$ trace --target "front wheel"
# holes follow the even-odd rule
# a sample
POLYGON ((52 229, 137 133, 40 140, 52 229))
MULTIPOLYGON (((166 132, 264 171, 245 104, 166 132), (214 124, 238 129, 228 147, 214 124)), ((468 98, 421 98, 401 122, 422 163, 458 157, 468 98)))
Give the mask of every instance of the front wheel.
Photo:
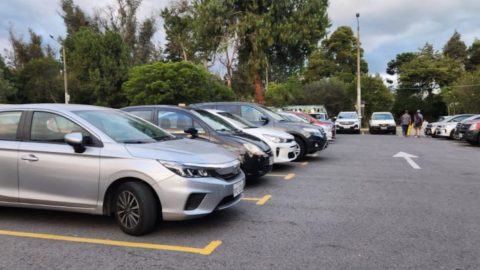
POLYGON ((114 201, 115 217, 121 229, 127 234, 135 236, 143 235, 153 230, 155 225, 158 214, 157 211, 157 204, 153 193, 149 187, 145 184, 140 182, 126 182, 118 188, 115 194, 114 201))
POLYGON ((307 151, 306 146, 306 144, 300 138, 295 136, 295 140, 297 148, 296 148, 295 152, 296 158, 293 160, 297 161, 303 159, 305 156, 307 151))
POLYGON ((453 129, 450 133, 450 134, 448 138, 449 140, 453 140, 454 138, 454 133, 455 133, 453 129))

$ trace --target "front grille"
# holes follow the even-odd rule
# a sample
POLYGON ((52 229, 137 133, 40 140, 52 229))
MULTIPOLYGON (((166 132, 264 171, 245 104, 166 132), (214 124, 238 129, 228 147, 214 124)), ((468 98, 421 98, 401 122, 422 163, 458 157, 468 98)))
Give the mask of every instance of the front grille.
POLYGON ((229 195, 229 196, 224 197, 217 206, 217 208, 221 207, 222 205, 227 204, 232 201, 236 199, 235 198, 233 195, 229 195))
POLYGON ((462 125, 462 123, 458 123, 456 127, 458 129, 460 129, 462 125))
POLYGON ((288 155, 288 158, 291 159, 295 157, 295 153, 294 152, 290 152, 288 155))
POLYGON ((229 181, 234 179, 240 174, 241 170, 240 169, 237 171, 232 173, 220 175, 221 174, 217 174, 217 178, 218 177, 226 181, 229 181))
POLYGON ((344 122, 339 124, 346 125, 352 125, 355 123, 353 122, 344 122))
POLYGON ((207 194, 195 193, 193 194, 191 194, 187 200, 184 210, 193 210, 197 209, 200 204, 203 200, 206 195, 207 194))

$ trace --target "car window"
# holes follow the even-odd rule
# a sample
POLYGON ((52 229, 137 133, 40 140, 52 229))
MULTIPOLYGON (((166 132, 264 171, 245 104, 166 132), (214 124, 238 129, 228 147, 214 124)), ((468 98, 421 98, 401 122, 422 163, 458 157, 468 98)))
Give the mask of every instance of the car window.
POLYGON ((17 131, 21 116, 22 112, 1 112, 0 115, 0 140, 16 140, 17 131))
POLYGON ((203 127, 195 121, 189 116, 182 113, 166 111, 158 111, 158 125, 163 129, 171 133, 177 134, 184 133, 184 130, 193 127, 197 129, 199 133, 204 132, 203 127))
POLYGON ((265 115, 258 110, 250 106, 241 106, 241 117, 248 121, 253 122, 257 122, 262 121, 261 117, 265 117, 265 115))
POLYGON ((218 114, 229 119, 237 126, 243 129, 250 128, 257 128, 256 126, 242 118, 232 113, 226 112, 219 112, 218 114))
POLYGON ((392 120, 393 118, 394 117, 390 114, 374 114, 372 118, 374 120, 392 120))
POLYGON ((65 143, 64 136, 70 133, 79 132, 83 135, 85 144, 90 144, 90 134, 82 128, 76 124, 69 120, 61 116, 52 113, 42 112, 34 112, 32 121, 31 125, 30 138, 31 141, 41 142, 56 143, 65 143))
POLYGON ((234 114, 236 114, 236 106, 234 105, 218 105, 217 104, 216 109, 219 110, 227 112, 234 114))
POLYGON ((448 122, 459 122, 471 116, 460 116, 458 117, 457 117, 453 119, 452 119, 448 122))
POLYGON ((194 114, 198 117, 205 123, 209 126, 216 131, 235 131, 237 128, 232 125, 221 117, 213 114, 204 110, 198 109, 197 110, 193 110, 192 113, 194 114))
POLYGON ((340 113, 338 117, 340 119, 356 119, 358 118, 356 113, 340 113))
POLYGON ((151 117, 152 111, 150 110, 136 110, 132 111, 127 111, 127 112, 132 114, 145 120, 150 121, 151 121, 151 117))

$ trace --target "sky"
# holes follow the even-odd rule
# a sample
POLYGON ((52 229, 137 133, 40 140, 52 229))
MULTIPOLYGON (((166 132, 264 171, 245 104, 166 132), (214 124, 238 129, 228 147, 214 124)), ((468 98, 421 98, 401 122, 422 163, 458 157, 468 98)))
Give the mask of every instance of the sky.
MULTIPOLYGON (((360 12, 360 38, 362 46, 365 52, 364 57, 369 65, 369 73, 378 73, 385 78, 389 77, 385 72, 387 63, 396 57, 398 53, 416 51, 427 42, 431 43, 436 50, 441 50, 456 29, 462 35, 462 39, 469 47, 473 42, 475 38, 480 38, 480 0, 330 0, 329 15, 333 26, 328 30, 331 34, 338 26, 350 26, 356 33, 357 23, 355 14, 360 12)), ((8 37, 8 30, 11 23, 17 36, 23 36, 24 40, 28 40, 28 28, 32 28, 35 32, 43 37, 45 41, 55 47, 59 47, 49 36, 65 36, 66 32, 61 18, 58 14, 59 6, 59 0, 0 0, 0 54, 4 55, 4 49, 11 49, 8 37)), ((137 14, 140 19, 151 15, 168 5, 171 0, 144 0, 137 14)), ((74 0, 85 11, 92 13, 94 8, 98 8, 115 3, 117 0, 74 0)), ((163 42, 165 38, 161 18, 158 23, 158 31, 155 36, 156 41, 163 42)))

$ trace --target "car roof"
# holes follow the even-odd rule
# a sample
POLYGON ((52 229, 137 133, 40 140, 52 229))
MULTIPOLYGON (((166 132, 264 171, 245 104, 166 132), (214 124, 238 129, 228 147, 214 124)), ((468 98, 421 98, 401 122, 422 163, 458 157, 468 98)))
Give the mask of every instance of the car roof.
POLYGON ((50 104, 44 103, 46 104, 30 104, 10 105, 2 106, 1 105, 0 110, 25 109, 23 110, 30 109, 52 109, 60 111, 71 111, 94 110, 111 110, 111 108, 90 105, 74 104, 60 104, 54 103, 50 104))
POLYGON ((212 105, 254 105, 263 107, 265 106, 257 103, 243 102, 207 102, 205 103, 200 103, 190 104, 190 106, 195 106, 212 105))
POLYGON ((373 112, 373 114, 392 114, 389 112, 373 112))
POLYGON ((174 109, 186 111, 189 111, 193 109, 198 109, 200 108, 195 108, 179 106, 175 105, 139 105, 135 106, 132 106, 121 108, 121 110, 141 109, 156 109, 161 108, 174 109))

